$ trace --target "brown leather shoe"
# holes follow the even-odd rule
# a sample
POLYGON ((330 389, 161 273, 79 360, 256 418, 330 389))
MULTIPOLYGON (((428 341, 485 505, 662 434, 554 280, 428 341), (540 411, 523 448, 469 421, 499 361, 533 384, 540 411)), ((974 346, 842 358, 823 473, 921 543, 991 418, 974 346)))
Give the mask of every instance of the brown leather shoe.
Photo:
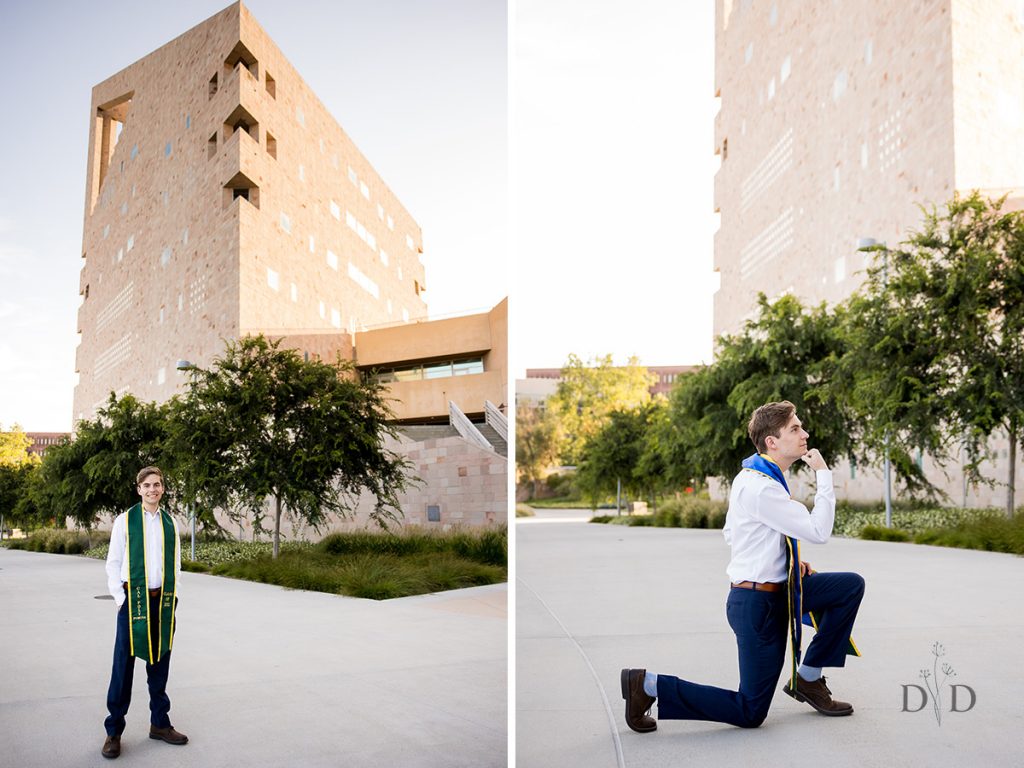
POLYGON ((161 740, 169 744, 176 745, 183 745, 188 743, 188 737, 178 732, 171 726, 164 728, 157 728, 151 725, 149 737, 153 739, 161 740))
POLYGON ((854 710, 852 704, 832 699, 831 693, 826 684, 826 680, 824 676, 813 682, 807 682, 798 673, 797 678, 797 685, 795 691, 790 687, 790 683, 785 684, 784 692, 798 701, 807 703, 820 713, 829 716, 843 716, 852 714, 854 710))
POLYGON ((101 753, 105 758, 112 759, 119 757, 120 753, 120 738, 119 734, 114 736, 107 736, 104 743, 101 753))
POLYGON ((620 677, 622 694, 623 698, 626 702, 625 709, 625 716, 626 724, 633 730, 640 733, 652 732, 657 729, 657 724, 654 718, 649 715, 650 710, 656 699, 650 696, 644 691, 645 669, 622 669, 620 677))

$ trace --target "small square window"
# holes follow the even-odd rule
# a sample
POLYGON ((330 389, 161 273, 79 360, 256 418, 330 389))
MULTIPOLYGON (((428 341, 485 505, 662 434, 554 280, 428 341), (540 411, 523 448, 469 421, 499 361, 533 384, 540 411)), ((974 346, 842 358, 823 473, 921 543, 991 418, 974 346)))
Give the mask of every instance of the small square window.
POLYGON ((440 522, 441 517, 439 505, 427 505, 427 518, 428 522, 440 522))
POLYGON ((279 289, 279 273, 269 268, 267 270, 267 283, 270 288, 276 291, 280 290, 279 289))

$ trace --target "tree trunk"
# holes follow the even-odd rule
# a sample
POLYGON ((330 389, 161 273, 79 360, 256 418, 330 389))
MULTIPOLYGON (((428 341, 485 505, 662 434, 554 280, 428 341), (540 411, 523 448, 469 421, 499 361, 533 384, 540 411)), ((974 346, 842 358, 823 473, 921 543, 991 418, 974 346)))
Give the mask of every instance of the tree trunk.
POLYGON ((1009 449, 1008 453, 1009 461, 1007 488, 1006 513, 1008 518, 1012 518, 1014 514, 1016 456, 1018 426, 1015 419, 1011 419, 1009 427, 1009 449))
POLYGON ((273 559, 277 559, 279 554, 280 542, 280 527, 282 507, 280 495, 275 496, 275 521, 273 543, 273 559))

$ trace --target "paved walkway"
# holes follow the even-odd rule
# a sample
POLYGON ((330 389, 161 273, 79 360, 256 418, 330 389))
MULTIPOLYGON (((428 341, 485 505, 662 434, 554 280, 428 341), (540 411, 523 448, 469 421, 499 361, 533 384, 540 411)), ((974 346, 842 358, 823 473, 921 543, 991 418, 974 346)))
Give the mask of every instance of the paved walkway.
MULTIPOLYGON (((735 641, 725 617, 728 551, 718 531, 619 527, 571 521, 572 513, 537 511, 537 517, 516 520, 517 765, 523 768, 603 768, 688 765, 866 768, 873 766, 1024 766, 1024 557, 905 544, 839 539, 804 549, 804 557, 818 570, 854 570, 864 575, 868 585, 854 634, 864 658, 850 658, 845 668, 825 672, 838 698, 855 703, 853 717, 828 719, 779 692, 766 722, 753 731, 705 722, 664 721, 654 734, 635 734, 624 723, 618 673, 622 667, 641 667, 731 689, 738 683, 735 641), (920 670, 933 667, 932 645, 940 641, 957 676, 944 685, 942 718, 939 726, 930 703, 918 712, 903 712, 903 684, 922 684, 920 670), (950 683, 971 686, 977 702, 969 712, 950 713, 950 683)), ((910 710, 921 704, 917 691, 908 688, 910 710)), ((957 708, 966 709, 970 695, 961 687, 957 708)))
MULTIPOLYGON (((505 766, 507 762, 507 584, 380 602, 321 594, 199 574, 184 573, 169 688, 172 723, 191 738, 188 746, 176 747, 148 739, 148 702, 144 665, 137 661, 133 702, 118 764, 231 768, 350 766, 356 768, 505 766)), ((0 550, 0 765, 4 768, 52 768, 111 765, 100 755, 115 624, 114 602, 106 594, 104 563, 87 558, 0 550)))

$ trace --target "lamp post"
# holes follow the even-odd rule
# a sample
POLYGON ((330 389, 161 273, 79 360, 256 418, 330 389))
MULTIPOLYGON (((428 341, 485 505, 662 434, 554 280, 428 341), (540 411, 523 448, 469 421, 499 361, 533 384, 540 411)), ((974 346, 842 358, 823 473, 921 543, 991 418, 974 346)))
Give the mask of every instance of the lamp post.
MULTIPOLYGON (((891 473, 890 451, 889 444, 889 433, 887 428, 884 440, 884 492, 886 517, 885 524, 888 529, 892 527, 891 473)), ((887 291, 888 283, 888 251, 884 242, 879 242, 872 238, 859 238, 857 242, 857 250, 862 251, 874 251, 881 250, 883 254, 883 286, 887 291)))
MULTIPOLYGON (((196 517, 194 505, 189 506, 190 515, 191 541, 191 553, 190 558, 194 563, 195 559, 196 533, 196 517)), ((176 361, 176 370, 181 372, 193 369, 195 366, 188 360, 180 359, 176 361)))

